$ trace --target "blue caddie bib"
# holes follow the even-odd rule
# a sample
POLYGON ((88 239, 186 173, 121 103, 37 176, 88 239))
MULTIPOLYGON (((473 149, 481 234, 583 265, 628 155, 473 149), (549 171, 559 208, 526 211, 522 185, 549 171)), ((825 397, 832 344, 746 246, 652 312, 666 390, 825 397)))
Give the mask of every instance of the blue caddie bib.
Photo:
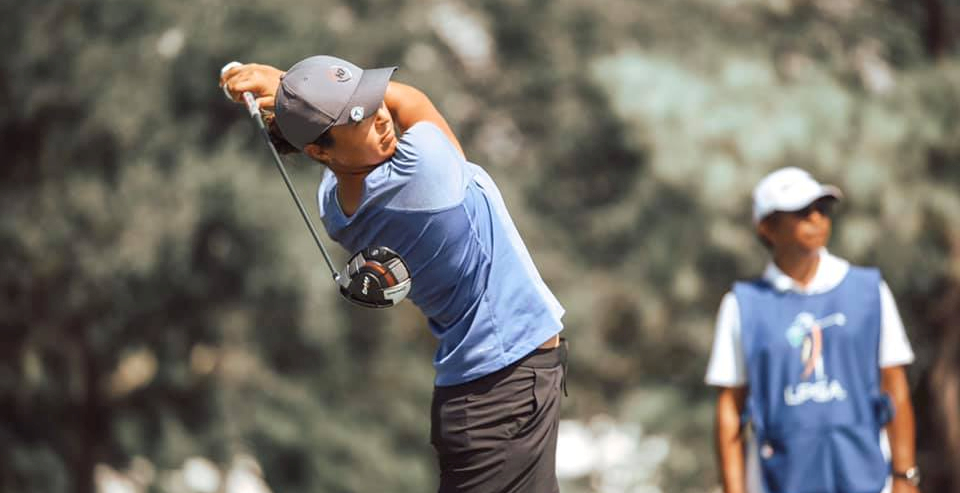
POLYGON ((840 284, 828 292, 813 294, 778 291, 764 280, 735 283, 733 291, 740 307, 742 339, 749 381, 745 418, 752 427, 759 446, 763 485, 767 493, 879 493, 884 487, 890 468, 883 457, 879 441, 880 430, 892 416, 891 400, 881 392, 878 359, 881 326, 880 275, 877 270, 853 266, 840 284))

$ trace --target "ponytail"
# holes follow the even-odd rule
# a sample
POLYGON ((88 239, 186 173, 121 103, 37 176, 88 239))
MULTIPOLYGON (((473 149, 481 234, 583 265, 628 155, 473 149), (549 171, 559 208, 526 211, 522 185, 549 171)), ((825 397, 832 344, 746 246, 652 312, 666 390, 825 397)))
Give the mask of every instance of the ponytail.
MULTIPOLYGON (((264 116, 264 121, 267 127, 269 136, 272 143, 280 155, 285 155, 302 152, 294 146, 288 141, 284 137, 276 121, 274 114, 269 113, 264 116)), ((332 135, 329 132, 325 132, 311 143, 323 147, 330 147, 334 143, 332 135)))
POLYGON ((264 116, 264 121, 267 127, 270 140, 279 155, 286 155, 301 152, 285 139, 282 134, 276 121, 274 114, 269 113, 264 116))

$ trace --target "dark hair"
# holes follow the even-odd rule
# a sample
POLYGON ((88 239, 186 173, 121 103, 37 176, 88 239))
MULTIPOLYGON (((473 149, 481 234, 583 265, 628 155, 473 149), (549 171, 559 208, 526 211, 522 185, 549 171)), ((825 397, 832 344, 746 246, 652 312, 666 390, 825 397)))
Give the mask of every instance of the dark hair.
MULTIPOLYGON (((755 231, 755 236, 767 250, 772 252, 774 246, 772 242, 771 242, 758 231, 755 231)), ((769 222, 773 225, 780 221, 780 216, 782 213, 778 211, 774 211, 774 212, 763 218, 758 224, 765 222, 769 222)))
MULTIPOLYGON (((268 114, 264 116, 264 121, 268 129, 268 133, 271 141, 279 154, 286 155, 296 153, 301 151, 284 138, 276 121, 274 114, 268 114)), ((332 136, 329 132, 325 132, 318 137, 312 143, 321 147, 329 147, 333 145, 334 141, 332 136)))

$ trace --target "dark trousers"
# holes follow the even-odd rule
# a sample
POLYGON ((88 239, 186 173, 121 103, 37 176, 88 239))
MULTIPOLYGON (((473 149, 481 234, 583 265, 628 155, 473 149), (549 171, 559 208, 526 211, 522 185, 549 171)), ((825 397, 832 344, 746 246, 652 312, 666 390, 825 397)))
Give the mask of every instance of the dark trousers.
POLYGON ((435 387, 431 409, 431 442, 436 449, 440 471, 439 493, 559 493, 555 462, 559 413, 566 370, 566 340, 558 348, 546 350, 538 349, 514 364, 477 380, 449 387, 435 387))

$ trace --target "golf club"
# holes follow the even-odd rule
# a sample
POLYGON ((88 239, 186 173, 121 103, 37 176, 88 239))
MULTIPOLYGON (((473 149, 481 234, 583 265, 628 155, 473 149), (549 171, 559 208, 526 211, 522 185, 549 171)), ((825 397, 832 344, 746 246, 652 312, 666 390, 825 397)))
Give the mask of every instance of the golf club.
MULTIPOLYGON (((354 304, 370 308, 387 308, 395 305, 405 298, 411 288, 411 280, 409 270, 405 262, 399 254, 386 246, 373 246, 365 248, 353 255, 341 272, 337 272, 284 167, 280 156, 271 140, 256 99, 251 92, 245 91, 242 96, 248 111, 258 128, 273 156, 275 163, 329 270, 343 297, 354 304)), ((241 62, 233 61, 223 66, 220 73, 221 77, 232 68, 242 66, 241 62)), ((225 84, 222 90, 228 99, 233 99, 225 84)))

